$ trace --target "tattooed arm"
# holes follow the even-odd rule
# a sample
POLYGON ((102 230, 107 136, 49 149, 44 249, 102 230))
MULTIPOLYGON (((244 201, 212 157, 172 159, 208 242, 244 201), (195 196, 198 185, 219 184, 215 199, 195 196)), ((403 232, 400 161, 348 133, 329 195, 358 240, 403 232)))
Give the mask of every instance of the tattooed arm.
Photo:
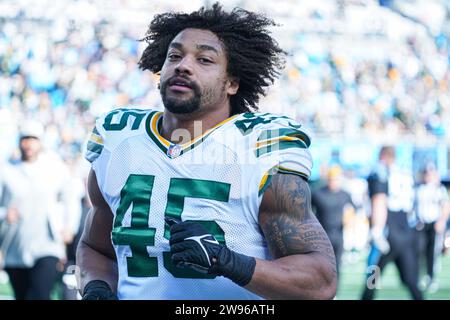
POLYGON ((259 222, 274 260, 257 260, 255 271, 251 281, 245 288, 268 299, 332 299, 336 293, 337 279, 335 258, 332 247, 324 230, 311 211, 310 201, 311 197, 308 184, 302 178, 289 174, 276 174, 264 194, 259 213, 259 222))

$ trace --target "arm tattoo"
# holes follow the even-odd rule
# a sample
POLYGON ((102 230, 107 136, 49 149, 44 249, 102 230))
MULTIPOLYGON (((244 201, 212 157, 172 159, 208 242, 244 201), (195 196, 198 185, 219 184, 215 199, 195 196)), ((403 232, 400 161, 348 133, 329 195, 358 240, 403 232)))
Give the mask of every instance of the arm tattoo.
POLYGON ((320 224, 312 213, 311 208, 311 195, 309 187, 306 181, 297 176, 289 174, 276 174, 273 178, 270 185, 265 192, 259 215, 260 225, 272 254, 276 258, 296 254, 306 254, 312 252, 317 252, 325 256, 334 267, 336 264, 334 252, 327 235, 320 224))

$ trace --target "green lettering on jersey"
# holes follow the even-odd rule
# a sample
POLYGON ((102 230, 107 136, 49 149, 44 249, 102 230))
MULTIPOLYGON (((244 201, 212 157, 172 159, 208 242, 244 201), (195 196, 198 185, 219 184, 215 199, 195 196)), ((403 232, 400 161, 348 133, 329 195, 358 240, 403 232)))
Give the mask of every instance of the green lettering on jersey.
MULTIPOLYGON (((171 178, 170 185, 168 193, 167 204, 165 212, 165 217, 173 218, 177 220, 181 220, 181 215, 184 209, 185 198, 198 198, 224 202, 229 202, 230 184, 214 181, 194 179, 176 178, 171 178)), ((168 240, 170 236, 169 227, 166 223, 165 226, 164 237, 168 240)))
POLYGON ((256 115, 253 113, 247 113, 243 114, 243 119, 236 121, 235 124, 236 126, 244 136, 252 132, 252 131, 257 125, 262 124, 267 124, 277 119, 290 119, 289 117, 283 116, 275 116, 269 113, 259 114, 261 115, 256 115))
MULTIPOLYGON (((181 215, 184 209, 185 198, 199 198, 225 202, 229 202, 230 184, 213 181, 194 179, 171 178, 168 196, 168 200, 165 212, 165 216, 181 220, 181 215)), ((172 262, 170 256, 170 252, 163 252, 164 267, 175 277, 180 278, 213 278, 215 276, 205 275, 190 269, 182 268, 177 268, 172 262)), ((225 244, 225 238, 224 233, 218 224, 214 221, 194 220, 201 224, 217 239, 219 243, 225 244)), ((170 227, 165 223, 164 238, 170 239, 170 227)))
POLYGON ((149 228, 148 223, 150 208, 150 200, 154 182, 154 176, 146 175, 130 175, 121 191, 121 197, 119 206, 117 209, 112 232, 112 240, 115 245, 128 245, 131 250, 132 256, 127 258, 127 263, 128 275, 132 277, 153 277, 158 276, 157 257, 149 257, 147 246, 154 246, 156 229, 154 228, 149 228), (130 227, 124 227, 123 223, 126 213, 132 205, 130 227))
POLYGON ((118 114, 122 110, 114 110, 116 111, 111 112, 105 117, 105 121, 103 125, 104 129, 108 131, 119 131, 125 128, 127 124, 129 116, 130 117, 131 116, 135 118, 133 124, 130 130, 134 130, 138 129, 142 121, 146 114, 133 111, 124 111, 121 116, 120 119, 119 123, 112 123, 112 122, 114 115, 118 114))
MULTIPOLYGON (((151 197, 155 176, 134 174, 129 176, 121 192, 120 204, 116 211, 112 233, 112 240, 115 245, 128 245, 131 250, 132 256, 127 258, 128 276, 133 277, 158 277, 158 267, 157 258, 148 256, 147 246, 155 246, 155 238, 156 228, 148 228, 151 197), (130 227, 124 227, 123 222, 131 206, 130 227)), ((230 184, 207 180, 171 178, 168 194, 168 200, 165 212, 165 216, 180 220, 184 209, 185 198, 199 198, 217 201, 229 202, 230 184)), ((214 276, 205 275, 189 269, 178 268, 172 263, 169 252, 163 252, 164 267, 176 278, 214 278, 214 276)), ((218 224, 214 221, 194 220, 204 226, 220 243, 225 244, 225 237, 224 232, 218 224)), ((165 223, 164 237, 169 240, 170 234, 169 227, 165 223)))

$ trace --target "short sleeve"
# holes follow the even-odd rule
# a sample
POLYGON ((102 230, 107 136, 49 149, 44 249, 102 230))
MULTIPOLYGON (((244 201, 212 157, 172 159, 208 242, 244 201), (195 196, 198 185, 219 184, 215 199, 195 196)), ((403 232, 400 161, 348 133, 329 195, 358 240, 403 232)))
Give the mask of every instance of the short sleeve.
POLYGON ((91 134, 87 142, 85 153, 85 158, 91 163, 93 163, 101 154, 104 148, 105 140, 104 142, 104 137, 105 136, 100 133, 101 131, 98 127, 100 122, 97 118, 96 124, 93 129, 91 134))
POLYGON ((377 170, 377 171, 370 174, 367 180, 368 184, 368 192, 370 197, 372 197, 377 194, 388 194, 388 183, 387 174, 384 174, 381 169, 377 170))
POLYGON ((114 150, 118 145, 131 136, 139 134, 144 130, 144 118, 153 110, 149 109, 129 109, 122 108, 118 109, 115 109, 102 115, 96 119, 96 122, 91 134, 87 142, 86 148, 85 157, 90 163, 94 163, 106 149, 110 151, 114 150))
POLYGON ((260 128, 254 148, 254 153, 262 169, 262 178, 259 187, 260 195, 269 185, 271 176, 276 173, 294 174, 301 177, 306 180, 310 178, 313 162, 309 147, 311 143, 311 139, 305 131, 301 129, 301 125, 287 117, 278 117, 268 124, 260 128))

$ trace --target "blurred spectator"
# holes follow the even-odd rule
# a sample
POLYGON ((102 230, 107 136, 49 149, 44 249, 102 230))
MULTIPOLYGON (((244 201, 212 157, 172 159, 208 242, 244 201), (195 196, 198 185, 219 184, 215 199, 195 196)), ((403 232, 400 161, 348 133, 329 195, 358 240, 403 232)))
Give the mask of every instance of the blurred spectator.
POLYGON ((80 159, 74 159, 66 160, 70 174, 70 181, 72 197, 73 200, 79 202, 72 205, 80 210, 76 214, 77 219, 74 221, 73 226, 74 236, 72 241, 66 243, 66 262, 64 268, 64 273, 61 279, 61 299, 66 300, 77 300, 82 297, 78 295, 76 273, 72 268, 75 264, 76 249, 83 230, 85 219, 90 206, 86 193, 85 186, 85 181, 80 177, 85 174, 77 172, 80 168, 78 162, 80 159))
POLYGON ((333 247, 336 258, 338 274, 344 247, 343 230, 343 218, 345 208, 350 205, 354 207, 350 195, 346 192, 342 190, 342 169, 338 166, 334 166, 329 169, 327 176, 327 185, 317 190, 312 193, 312 207, 320 223, 321 223, 329 238, 333 247))
POLYGON ((344 214, 344 250, 349 251, 351 254, 347 256, 354 261, 358 260, 359 252, 365 248, 367 244, 368 233, 369 229, 368 214, 368 206, 369 202, 368 195, 368 187, 367 180, 358 176, 355 169, 350 168, 346 170, 342 186, 343 190, 349 193, 351 197, 353 205, 355 206, 354 210, 347 210, 347 214, 344 214))
MULTIPOLYGON (((400 138, 404 136, 421 137, 450 138, 450 133, 444 124, 450 122, 450 71, 449 64, 450 42, 444 33, 438 31, 432 36, 418 25, 369 1, 360 3, 325 1, 302 4, 302 10, 298 10, 297 1, 278 2, 245 0, 238 3, 244 7, 258 5, 260 10, 269 12, 275 19, 278 14, 283 25, 274 31, 289 53, 285 72, 261 104, 261 109, 293 116, 319 136, 372 137, 400 138)), ((155 107, 161 106, 155 76, 138 70, 137 59, 143 47, 139 41, 148 18, 143 12, 150 14, 179 6, 179 2, 173 1, 150 5, 144 1, 135 1, 128 7, 121 2, 101 3, 63 0, 49 10, 43 5, 26 0, 19 1, 6 0, 2 2, 0 33, 0 108, 11 111, 16 125, 24 118, 34 117, 49 128, 43 144, 55 149, 62 145, 74 152, 66 146, 83 145, 96 116, 117 106, 145 105, 155 107), (122 20, 113 13, 119 8, 127 19, 122 20)), ((429 21, 439 21, 430 16, 429 21)), ((4 154, 12 150, 0 150, 4 154)), ((439 13, 436 9, 431 15, 439 13)))
POLYGON ((432 293, 437 291, 438 287, 438 283, 434 281, 435 269, 435 262, 437 258, 442 250, 444 232, 446 231, 446 227, 449 214, 449 198, 446 188, 440 182, 439 174, 435 167, 431 164, 426 167, 423 172, 423 182, 416 188, 416 213, 418 221, 416 228, 418 230, 419 242, 419 256, 425 258, 426 266, 426 273, 422 282, 423 288, 432 293))
MULTIPOLYGON (((413 299, 422 300, 422 294, 418 287, 418 259, 416 253, 416 244, 413 230, 408 223, 408 216, 412 213, 414 196, 413 179, 411 174, 399 168, 394 164, 396 156, 394 147, 386 146, 381 148, 379 156, 379 164, 368 178, 369 193, 372 205, 371 220, 371 249, 368 259, 368 267, 378 267, 378 272, 374 280, 379 281, 379 276, 389 262, 394 261, 399 272, 401 280, 407 287, 413 299)), ((368 280, 362 296, 363 300, 374 299, 376 285, 368 280)))
MULTIPOLYGON (((444 3, 423 1, 416 11, 421 12, 425 5, 427 14, 421 16, 433 24, 433 28, 425 30, 422 26, 378 5, 376 1, 304 1, 300 1, 227 0, 224 5, 259 9, 282 23, 273 32, 288 53, 285 71, 260 104, 261 110, 289 115, 300 122, 317 136, 351 145, 353 139, 378 142, 411 141, 425 141, 430 147, 438 141, 450 141, 450 131, 444 123, 450 123, 450 44, 448 32, 440 24, 444 3)), ((149 15, 180 8, 189 11, 204 2, 168 0, 163 2, 150 2, 143 0, 106 2, 62 0, 57 2, 24 0, 1 0, 0 5, 0 140, 0 160, 17 157, 16 140, 19 136, 18 127, 26 119, 35 119, 44 125, 46 129, 42 142, 47 149, 57 151, 64 161, 78 159, 92 127, 96 116, 116 107, 134 107, 139 106, 157 108, 161 106, 157 77, 138 69, 137 60, 146 44, 138 41, 143 35, 149 15)), ((78 179, 85 179, 84 160, 77 160, 73 167, 78 179)), ((324 159, 319 157, 315 160, 318 168, 324 159)))
POLYGON ((2 233, 0 237, 0 242, 8 240, 8 248, 4 248, 5 260, 5 270, 9 277, 16 299, 50 299, 51 292, 58 274, 58 263, 65 260, 65 244, 71 242, 78 225, 80 211, 79 206, 79 199, 72 194, 69 172, 65 164, 55 155, 46 154, 42 152, 41 138, 44 132, 42 125, 37 122, 29 121, 24 123, 21 129, 20 147, 21 159, 13 164, 4 164, 0 173, 3 189, 8 191, 9 197, 3 197, 0 206, 4 215, 0 220, 2 233))

